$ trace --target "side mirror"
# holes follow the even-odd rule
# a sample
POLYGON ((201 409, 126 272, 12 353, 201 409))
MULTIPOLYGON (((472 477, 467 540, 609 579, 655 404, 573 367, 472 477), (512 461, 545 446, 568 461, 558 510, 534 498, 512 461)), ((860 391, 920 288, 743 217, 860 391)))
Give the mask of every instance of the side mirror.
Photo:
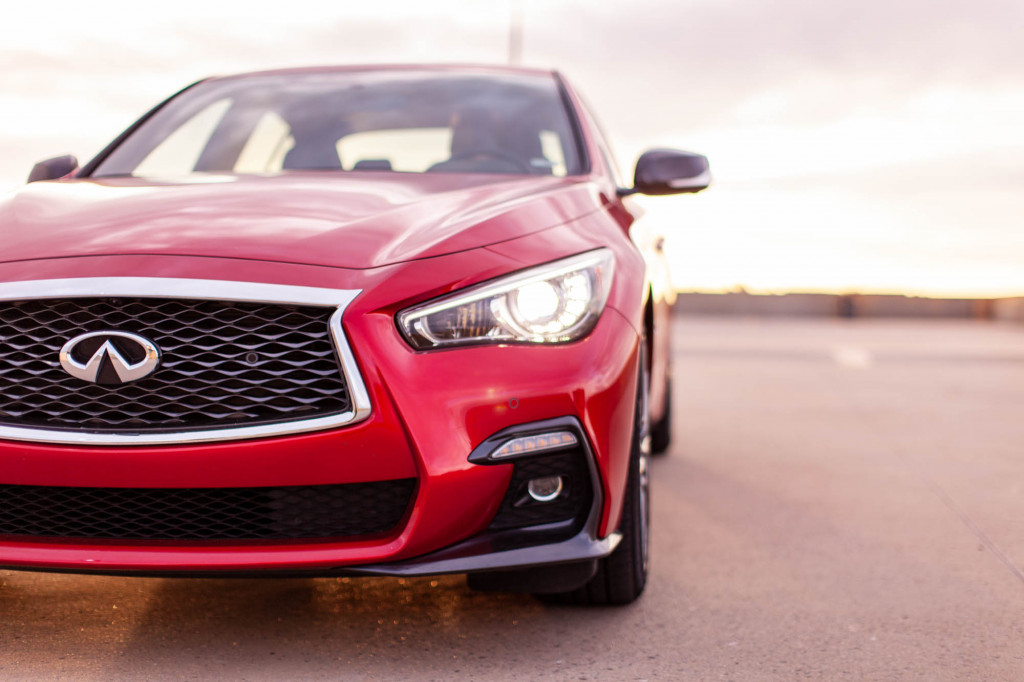
POLYGON ((78 161, 75 156, 67 155, 45 160, 35 164, 27 180, 28 183, 39 181, 59 179, 68 175, 78 169, 78 161))
POLYGON ((665 195, 683 193, 695 193, 707 188, 711 181, 709 162, 705 156, 695 153, 665 149, 655 149, 644 152, 637 161, 634 179, 634 187, 630 190, 625 190, 622 194, 639 193, 649 195, 665 195))

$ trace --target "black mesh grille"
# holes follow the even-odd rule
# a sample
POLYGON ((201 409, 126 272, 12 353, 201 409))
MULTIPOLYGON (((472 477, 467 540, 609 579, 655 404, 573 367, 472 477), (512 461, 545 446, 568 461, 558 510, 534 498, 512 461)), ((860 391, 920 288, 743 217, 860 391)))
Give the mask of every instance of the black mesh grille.
POLYGON ((531 526, 568 520, 575 518, 582 524, 591 506, 592 494, 590 476, 583 449, 577 448, 561 453, 517 460, 505 497, 490 526, 492 530, 531 526), (531 479, 556 475, 562 477, 563 491, 555 500, 543 503, 534 501, 528 494, 527 487, 531 479))
POLYGON ((257 425, 279 421, 306 419, 344 412, 351 408, 348 390, 337 363, 327 324, 333 309, 258 303, 130 298, 83 299, 0 302, 0 424, 53 429, 81 429, 96 432, 144 432, 257 425), (156 372, 134 383, 104 386, 72 377, 59 365, 59 352, 66 342, 82 333, 117 330, 140 335, 155 343, 163 354, 156 372))
POLYGON ((0 535, 17 536, 142 540, 243 540, 335 538, 383 533, 395 527, 405 514, 415 487, 415 478, 387 481, 338 485, 249 488, 172 489, 90 488, 0 485, 0 535))

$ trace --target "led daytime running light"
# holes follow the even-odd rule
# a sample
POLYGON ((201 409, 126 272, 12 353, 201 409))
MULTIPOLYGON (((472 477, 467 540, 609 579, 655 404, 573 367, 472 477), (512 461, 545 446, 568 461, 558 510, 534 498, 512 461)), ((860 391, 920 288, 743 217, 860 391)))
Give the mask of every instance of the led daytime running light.
POLYGON ((559 431, 515 438, 506 442, 489 457, 493 459, 500 459, 548 451, 568 448, 578 444, 578 440, 575 434, 569 431, 559 431))

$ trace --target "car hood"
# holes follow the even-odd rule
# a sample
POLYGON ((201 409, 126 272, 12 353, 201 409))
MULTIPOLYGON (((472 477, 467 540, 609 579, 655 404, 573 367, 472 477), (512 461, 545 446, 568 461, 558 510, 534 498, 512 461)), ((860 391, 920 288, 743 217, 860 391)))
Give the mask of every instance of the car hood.
POLYGON ((79 179, 34 183, 0 201, 0 262, 111 254, 168 254, 240 258, 354 268, 369 268, 489 245, 561 224, 597 209, 599 198, 592 184, 579 178, 349 172, 343 173, 294 172, 267 176, 198 175, 176 182, 134 178, 79 179))

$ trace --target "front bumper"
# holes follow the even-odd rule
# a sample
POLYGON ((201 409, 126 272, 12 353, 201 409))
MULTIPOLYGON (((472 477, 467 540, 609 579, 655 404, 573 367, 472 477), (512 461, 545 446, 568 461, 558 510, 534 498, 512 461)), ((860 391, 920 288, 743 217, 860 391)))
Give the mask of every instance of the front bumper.
MULTIPOLYGON (((117 573, 193 575, 218 574, 415 575, 515 568, 594 559, 614 550, 631 431, 637 332, 614 310, 609 308, 588 338, 565 347, 485 347, 414 353, 393 327, 394 301, 404 301, 401 290, 385 292, 360 272, 344 277, 333 271, 337 288, 365 290, 344 315, 343 324, 372 409, 363 421, 342 428, 254 440, 173 445, 118 447, 0 441, 0 484, 116 488, 214 488, 323 485, 417 478, 417 491, 405 517, 392 532, 372 537, 318 541, 202 542, 0 537, 0 565, 9 568, 117 573), (487 531, 512 476, 512 465, 481 466, 467 461, 471 450, 500 430, 564 415, 577 419, 593 464, 594 503, 583 527, 567 538, 564 529, 540 528, 495 532, 487 531)), ((321 269, 262 264, 260 275, 291 286, 324 286, 321 269)), ((156 260, 165 276, 188 277, 194 261, 165 258, 143 258, 150 273, 156 260)), ((139 275, 140 258, 119 257, 100 268, 126 277, 139 275)), ((61 277, 95 276, 95 258, 61 265, 61 277)), ((422 282, 428 273, 445 272, 435 263, 413 272, 378 273, 378 277, 422 282)))
MULTIPOLYGON (((557 522, 511 529, 486 530, 451 546, 409 560, 333 567, 327 566, 312 568, 301 565, 271 568, 261 567, 187 570, 138 566, 129 568, 112 568, 108 561, 91 561, 88 566, 37 566, 36 570, 50 570, 144 576, 205 577, 245 576, 250 577, 396 576, 405 577, 447 574, 515 570, 565 564, 579 564, 600 559, 613 552, 622 538, 618 531, 599 538, 598 531, 603 505, 599 474, 592 452, 584 440, 580 442, 587 466, 588 483, 594 494, 582 518, 572 518, 557 522)), ((561 418, 504 430, 499 438, 489 439, 497 443, 525 432, 536 432, 538 424, 547 427, 556 424, 570 429, 581 436, 583 432, 575 418, 561 418)), ((5 568, 25 568, 14 564, 5 568)))

